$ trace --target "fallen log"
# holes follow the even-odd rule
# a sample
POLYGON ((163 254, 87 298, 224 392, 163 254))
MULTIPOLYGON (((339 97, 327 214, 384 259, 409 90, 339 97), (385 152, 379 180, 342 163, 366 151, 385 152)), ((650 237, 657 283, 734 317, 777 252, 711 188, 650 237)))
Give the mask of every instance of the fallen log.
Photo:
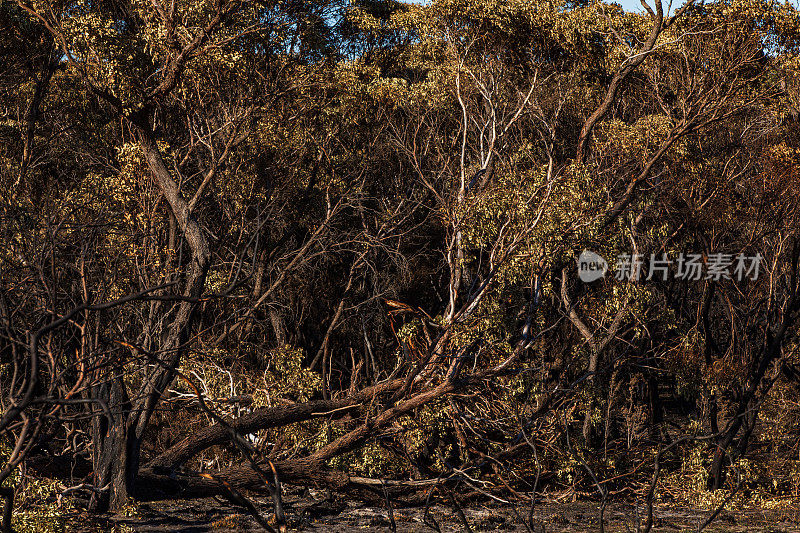
MULTIPOLYGON (((237 465, 229 468, 206 473, 186 471, 176 472, 166 472, 159 469, 145 468, 140 471, 137 480, 135 498, 141 501, 154 501, 166 499, 188 499, 221 495, 226 490, 225 483, 240 490, 248 490, 268 494, 268 490, 258 472, 249 465, 237 465)), ((382 499, 384 486, 392 497, 407 495, 422 491, 426 491, 438 484, 452 483, 458 480, 458 476, 418 480, 387 480, 357 476, 351 476, 344 472, 322 467, 304 459, 299 459, 273 463, 282 483, 322 488, 338 492, 355 493, 367 491, 375 495, 373 499, 382 499)))
POLYGON ((200 430, 186 437, 149 462, 147 466, 156 469, 174 469, 179 467, 186 461, 209 447, 227 442, 232 438, 231 429, 240 435, 244 435, 265 429, 283 426, 325 416, 344 416, 350 409, 354 409, 380 395, 397 390, 403 383, 403 379, 396 379, 371 386, 345 398, 313 401, 286 406, 272 407, 265 407, 226 422, 229 427, 219 423, 200 430))

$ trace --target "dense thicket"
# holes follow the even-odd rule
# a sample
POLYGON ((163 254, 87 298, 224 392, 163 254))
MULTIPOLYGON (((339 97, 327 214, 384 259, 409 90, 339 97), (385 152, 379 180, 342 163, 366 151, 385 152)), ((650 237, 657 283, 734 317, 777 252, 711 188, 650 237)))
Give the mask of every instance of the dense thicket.
POLYGON ((439 0, 426 7, 381 1, 20 0, 0 3, 0 354, 2 486, 8 509, 36 475, 54 479, 94 510, 119 509, 133 499, 223 494, 241 503, 240 489, 269 490, 279 500, 280 482, 321 486, 362 496, 387 490, 377 479, 416 480, 389 485, 399 498, 451 489, 518 499, 555 487, 606 495, 626 487, 650 501, 660 476, 712 500, 717 489, 782 498, 800 491, 798 353, 800 189, 798 127, 800 15, 791 5, 759 0, 729 0, 625 13, 617 4, 514 0, 439 0), (591 284, 579 280, 576 258, 586 248, 608 259, 612 271, 591 284), (642 275, 613 276, 630 253, 642 256, 642 275), (760 257, 758 275, 735 275, 737 256, 760 257), (694 254, 703 274, 687 280, 681 254, 694 254), (667 272, 647 275, 664 253, 671 259, 667 272), (729 275, 712 273, 726 259, 729 275))

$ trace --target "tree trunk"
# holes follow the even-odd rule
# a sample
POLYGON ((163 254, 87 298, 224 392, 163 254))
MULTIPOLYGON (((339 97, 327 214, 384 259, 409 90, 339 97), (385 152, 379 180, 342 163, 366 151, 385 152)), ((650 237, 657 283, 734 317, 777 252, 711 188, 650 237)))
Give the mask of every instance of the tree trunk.
POLYGON ((715 451, 707 486, 708 490, 718 490, 724 486, 727 462, 727 450, 741 427, 741 417, 738 415, 731 425, 725 433, 721 441, 718 443, 715 451))
MULTIPOLYGON (((165 391, 173 380, 182 355, 186 350, 195 313, 196 300, 202 295, 211 254, 206 238, 176 183, 171 177, 148 124, 142 120, 132 124, 136 131, 139 143, 155 180, 168 202, 172 213, 191 251, 191 262, 188 267, 183 295, 186 299, 180 303, 167 335, 156 352, 147 354, 155 364, 145 379, 133 402, 129 401, 124 382, 118 376, 113 383, 103 385, 109 390, 107 403, 115 414, 115 419, 97 420, 93 428, 95 447, 93 460, 95 469, 95 487, 101 491, 94 494, 90 507, 96 511, 119 510, 127 504, 129 496, 135 493, 139 467, 141 442, 153 412, 165 391)), ((115 375, 122 375, 121 369, 117 369, 115 375)))
POLYGON ((594 396, 596 387, 598 382, 597 377, 597 371, 599 363, 599 359, 600 355, 598 350, 593 347, 589 359, 588 371, 590 374, 587 380, 591 397, 587 402, 586 413, 584 418, 582 432, 584 441, 590 448, 594 435, 594 425, 592 419, 592 415, 595 404, 594 396))
MULTIPOLYGON (((658 388, 658 381, 655 375, 651 373, 648 377, 649 409, 649 416, 651 439, 658 440, 662 436, 663 414, 663 407, 658 388)), ((669 444, 669 435, 665 429, 663 435, 669 444)))
MULTIPOLYGON (((120 378, 111 383, 104 383, 94 389, 95 397, 101 399, 114 408, 115 415, 113 420, 103 416, 94 417, 92 425, 92 442, 94 443, 92 459, 94 475, 93 483, 97 490, 92 493, 89 506, 91 511, 100 512, 119 509, 126 505, 136 471, 136 465, 131 463, 132 459, 138 456, 138 444, 131 441, 133 436, 128 430, 128 418, 127 413, 131 410, 124 384, 120 378)), ((111 371, 118 374, 119 368, 111 371)))

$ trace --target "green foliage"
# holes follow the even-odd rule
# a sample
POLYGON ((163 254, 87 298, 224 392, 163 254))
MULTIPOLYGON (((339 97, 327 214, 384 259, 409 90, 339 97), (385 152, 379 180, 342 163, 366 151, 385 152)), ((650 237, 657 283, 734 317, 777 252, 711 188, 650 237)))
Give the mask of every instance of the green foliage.
POLYGON ((311 371, 302 365, 304 359, 302 350, 287 346, 283 346, 271 351, 268 356, 268 364, 263 376, 264 387, 256 395, 256 406, 265 401, 270 402, 279 398, 290 399, 297 402, 308 401, 314 393, 320 390, 321 380, 318 374, 311 371))
MULTIPOLYGON (((15 507, 12 519, 12 527, 20 533, 64 533, 70 530, 70 515, 75 505, 67 499, 63 501, 57 497, 63 488, 58 481, 30 476, 24 478, 18 469, 3 482, 3 487, 15 487, 15 507)), ((0 442, 0 464, 5 464, 12 451, 5 442, 0 442)))

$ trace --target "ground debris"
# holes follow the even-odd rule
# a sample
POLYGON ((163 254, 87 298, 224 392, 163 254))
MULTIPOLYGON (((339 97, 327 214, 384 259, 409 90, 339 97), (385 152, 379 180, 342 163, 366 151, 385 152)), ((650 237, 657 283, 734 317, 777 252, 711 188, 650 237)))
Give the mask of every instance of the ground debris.
MULTIPOLYGON (((75 532, 114 531, 144 533, 196 533, 230 531, 250 532, 261 531, 252 517, 224 501, 209 498, 188 503, 175 501, 152 502, 138 506, 135 516, 110 516, 92 523, 84 522, 85 527, 75 532)), ((301 497, 289 498, 285 501, 289 531, 327 532, 340 533, 355 531, 392 531, 386 508, 319 494, 305 494, 301 497)), ((599 519, 597 502, 578 501, 555 503, 539 503, 534 510, 532 530, 538 533, 543 525, 547 533, 580 533, 598 531, 599 519)), ((714 533, 779 533, 800 532, 800 521, 794 512, 749 510, 745 511, 725 511, 705 530, 714 533)), ((525 532, 531 531, 520 521, 528 518, 528 506, 470 504, 462 509, 473 532, 496 531, 525 532)), ((394 517, 398 532, 434 531, 434 522, 444 533, 464 531, 464 527, 455 511, 448 505, 436 503, 430 506, 427 518, 425 507, 395 508, 394 517)), ((661 504, 654 509, 654 533, 696 530, 697 526, 707 515, 707 511, 672 505, 661 504)), ((605 510, 605 528, 610 533, 637 531, 637 509, 632 503, 613 503, 605 510)), ((253 498, 267 519, 272 523, 272 506, 268 498, 253 498)), ((639 519, 644 521, 644 509, 638 508, 639 519)))

